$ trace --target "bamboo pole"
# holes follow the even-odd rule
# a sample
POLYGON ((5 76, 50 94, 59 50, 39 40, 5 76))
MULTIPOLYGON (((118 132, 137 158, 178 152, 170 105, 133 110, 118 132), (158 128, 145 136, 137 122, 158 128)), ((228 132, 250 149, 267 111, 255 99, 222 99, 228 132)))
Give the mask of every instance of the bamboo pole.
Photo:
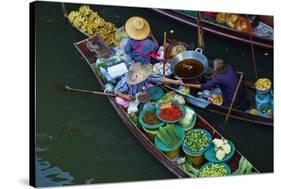
POLYGON ((198 34, 198 47, 200 48, 204 48, 203 33, 203 31, 201 27, 201 14, 199 10, 197 13, 197 20, 198 34))
POLYGON ((252 62, 254 67, 255 77, 257 81, 258 77, 256 65, 255 55, 253 41, 252 36, 253 32, 251 23, 249 18, 247 14, 247 20, 249 27, 250 45, 251 44, 252 60, 252 62))
POLYGON ((167 34, 168 33, 164 32, 163 47, 163 53, 164 51, 163 55, 164 53, 163 60, 163 74, 165 77, 165 73, 166 59, 166 42, 167 34))
POLYGON ((230 114, 234 103, 239 89, 243 78, 243 74, 241 74, 237 85, 233 96, 232 99, 230 106, 228 110, 228 112, 225 118, 223 126, 225 125, 228 120, 230 114))

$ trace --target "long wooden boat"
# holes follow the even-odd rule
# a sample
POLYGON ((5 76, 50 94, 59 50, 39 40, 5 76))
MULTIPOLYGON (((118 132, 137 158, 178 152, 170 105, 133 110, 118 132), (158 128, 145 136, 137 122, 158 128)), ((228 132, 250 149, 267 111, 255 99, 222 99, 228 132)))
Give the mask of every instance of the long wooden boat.
MULTIPOLYGON (((250 36, 249 33, 241 32, 231 28, 202 19, 200 23, 201 23, 201 26, 202 30, 219 36, 225 38, 240 42, 246 44, 251 44, 250 36)), ((153 8, 152 10, 160 14, 165 16, 189 26, 194 27, 198 27, 197 18, 197 17, 191 15, 185 14, 182 12, 175 10, 163 9, 159 9, 153 8)), ((253 44, 261 47, 273 49, 273 40, 267 38, 263 38, 255 35, 253 35, 253 44)))
MULTIPOLYGON (((251 114, 247 112, 238 110, 234 108, 230 111, 229 117, 236 119, 237 119, 248 122, 266 126, 273 126, 273 117, 266 117, 261 115, 257 115, 251 114)), ((210 103, 202 99, 196 97, 196 90, 193 90, 193 92, 185 97, 186 101, 193 105, 195 107, 203 108, 204 110, 222 115, 226 115, 228 112, 228 107, 224 106, 221 106, 210 103)), ((245 91, 245 93, 249 99, 251 104, 250 107, 255 107, 255 96, 256 92, 255 85, 254 83, 248 81, 244 81, 243 80, 242 85, 245 91)), ((179 42, 175 40, 167 39, 167 42, 169 49, 174 46, 178 44, 179 42)), ((169 86, 165 87, 169 90, 173 90, 178 91, 173 88, 169 86)), ((213 62, 211 61, 209 60, 209 62, 213 62)))
MULTIPOLYGON (((190 177, 189 176, 188 172, 186 172, 177 164, 155 146, 154 142, 149 139, 144 132, 141 127, 137 123, 130 119, 130 117, 126 111, 118 105, 113 97, 107 97, 110 102, 126 126, 131 132, 149 152, 160 162, 170 171, 176 176, 180 178, 190 177)), ((94 53, 89 50, 86 43, 96 37, 90 37, 74 44, 74 45, 80 53, 87 63, 92 70, 95 76, 103 89, 104 89, 106 83, 99 72, 96 71, 95 66, 96 57, 94 53)), ((201 128, 207 130, 213 137, 218 138, 222 138, 223 136, 205 120, 199 115, 198 115, 196 123, 195 128, 201 128)), ((228 163, 227 163, 231 170, 233 172, 238 169, 240 160, 243 156, 237 149, 233 156, 228 163)), ((253 166, 252 172, 259 173, 259 171, 253 166)))
MULTIPOLYGON (((238 110, 234 108, 230 113, 229 117, 234 118, 232 119, 237 119, 248 122, 266 126, 273 126, 273 120, 274 119, 261 116, 255 115, 245 112, 238 110)), ((210 104, 204 109, 207 111, 215 113, 222 115, 226 115, 228 111, 228 107, 220 106, 212 104, 210 104)), ((253 96, 255 89, 254 84, 250 82, 243 81, 242 83, 245 89, 251 94, 251 98, 255 98, 253 96)), ((62 7, 64 15, 67 20, 68 13, 64 4, 65 3, 62 3, 62 7)), ((73 27, 87 37, 91 37, 90 36, 89 34, 74 26, 70 23, 73 27)), ((191 96, 187 96, 186 99, 189 102, 193 105, 196 106, 195 104, 191 103, 192 102, 191 98, 193 99, 200 100, 195 98, 197 97, 191 96)), ((168 40, 169 43, 175 43, 178 41, 174 40, 168 40)))

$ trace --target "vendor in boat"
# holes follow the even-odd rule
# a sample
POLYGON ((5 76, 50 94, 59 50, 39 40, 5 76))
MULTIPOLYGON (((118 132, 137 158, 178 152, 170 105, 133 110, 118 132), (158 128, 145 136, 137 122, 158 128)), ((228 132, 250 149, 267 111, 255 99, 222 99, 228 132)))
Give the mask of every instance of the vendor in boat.
POLYGON ((159 62, 156 59, 158 55, 157 52, 158 47, 158 43, 156 39, 151 32, 149 23, 143 18, 141 17, 136 16, 129 18, 126 22, 125 26, 125 30, 129 37, 124 49, 125 53, 131 56, 134 61, 137 62, 144 64, 159 62))
MULTIPOLYGON (((222 92, 223 98, 223 105, 228 107, 231 103, 234 94, 238 83, 238 79, 237 75, 231 65, 229 65, 225 64, 223 60, 218 58, 214 60, 213 68, 213 72, 212 79, 206 83, 202 84, 197 84, 187 83, 186 86, 203 90, 212 88, 216 86, 219 86, 222 92)), ((235 102, 234 103, 234 107, 237 109, 244 110, 248 109, 249 106, 249 102, 247 98, 245 98, 243 89, 240 87, 236 96, 235 102)))
POLYGON ((178 85, 183 85, 183 82, 180 80, 175 80, 167 78, 163 76, 155 76, 150 74, 152 69, 150 65, 141 64, 139 63, 135 63, 130 66, 129 71, 127 74, 125 74, 117 84, 113 92, 117 95, 116 100, 118 104, 125 108, 129 107, 129 102, 133 100, 134 100, 135 96, 137 93, 146 91, 149 88, 153 86, 151 83, 159 85, 163 83, 178 85))

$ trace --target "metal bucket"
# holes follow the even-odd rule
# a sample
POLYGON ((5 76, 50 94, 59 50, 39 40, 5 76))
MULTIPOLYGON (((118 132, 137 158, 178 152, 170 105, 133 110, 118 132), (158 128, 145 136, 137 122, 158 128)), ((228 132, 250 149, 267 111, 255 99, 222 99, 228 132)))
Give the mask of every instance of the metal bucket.
POLYGON ((179 54, 172 59, 171 64, 171 69, 175 76, 176 75, 178 78, 179 76, 175 73, 175 69, 176 65, 184 60, 193 60, 197 61, 202 64, 203 68, 203 71, 199 74, 193 77, 187 78, 179 77, 181 78, 184 79, 192 79, 197 78, 203 74, 203 73, 207 72, 208 68, 208 61, 205 55, 202 52, 204 51, 200 48, 197 48, 193 51, 185 51, 179 54))

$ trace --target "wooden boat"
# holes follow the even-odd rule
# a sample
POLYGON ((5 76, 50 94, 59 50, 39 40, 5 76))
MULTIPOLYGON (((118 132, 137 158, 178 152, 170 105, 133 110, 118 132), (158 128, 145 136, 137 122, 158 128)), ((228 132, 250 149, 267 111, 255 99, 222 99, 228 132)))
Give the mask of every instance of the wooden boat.
MULTIPOLYGON (((228 107, 216 105, 208 102, 202 99, 196 97, 196 91, 194 88, 192 92, 190 95, 185 96, 186 101, 193 105, 195 107, 203 108, 204 110, 222 115, 226 115, 228 112, 228 107)), ((266 126, 273 126, 273 118, 271 117, 266 117, 259 115, 250 114, 250 113, 238 110, 234 108, 233 108, 230 113, 229 117, 236 119, 237 119, 248 122, 266 126)), ((248 81, 244 81, 243 80, 242 85, 245 91, 245 93, 249 99, 251 104, 251 107, 255 107, 255 96, 256 92, 255 85, 254 83, 248 81)), ((167 56, 170 56, 169 49, 173 49, 171 48, 176 45, 183 42, 175 40, 167 39, 168 49, 167 56)), ((171 90, 178 91, 172 87, 168 86, 164 86, 169 90, 171 90)), ((242 73, 238 72, 237 74, 239 75, 242 73)), ((204 74, 202 77, 206 77, 204 74)), ((213 62, 211 61, 209 60, 209 62, 213 62)))
MULTIPOLYGON (((248 122, 266 126, 273 126, 273 120, 274 119, 261 116, 255 115, 245 112, 236 109, 232 109, 231 113, 230 113, 229 117, 236 119, 237 119, 248 122)), ((210 104, 204 108, 205 110, 222 115, 226 115, 228 111, 228 107, 220 106, 212 104, 210 104)), ((250 99, 254 99, 255 88, 253 83, 244 81, 242 83, 248 94, 250 94, 250 99)), ((191 102, 195 101, 193 100, 200 101, 199 99, 193 96, 189 96, 185 98, 187 101, 196 106, 197 105, 191 102)), ((64 14, 65 18, 67 19, 68 14, 66 9, 64 5, 64 3, 62 3, 62 7, 64 14)), ((83 34, 88 37, 90 37, 89 33, 84 32, 80 29, 72 25, 72 26, 83 34)), ((179 41, 168 39, 168 43, 173 44, 177 43, 179 41)), ((165 10, 155 9, 153 10, 158 11, 163 11, 165 10)), ((195 20, 196 22, 196 18, 192 18, 194 22, 195 20)), ((185 43, 181 42, 179 43, 183 44, 185 43)), ((243 35, 245 35, 244 32, 243 35)))
MULTIPOLYGON (((186 172, 178 165, 165 154, 158 149, 155 145, 153 141, 151 141, 140 126, 132 120, 130 118, 127 112, 116 103, 114 97, 107 97, 114 108, 126 126, 132 133, 150 153, 170 171, 177 177, 182 178, 189 177, 189 174, 186 172)), ((87 46, 87 42, 94 39, 97 36, 94 36, 83 40, 74 44, 74 45, 88 64, 92 70, 95 76, 103 89, 104 89, 106 83, 99 72, 96 71, 95 66, 96 57, 94 53, 89 50, 87 46)), ((219 133, 206 121, 199 115, 198 115, 196 123, 195 128, 201 128, 207 130, 213 137, 220 138, 224 137, 219 133)), ((230 168, 232 172, 238 169, 239 160, 243 157, 241 153, 236 150, 231 160, 227 163, 230 168)), ((253 166, 252 172, 259 173, 259 171, 253 166)))
MULTIPOLYGON (((221 37, 226 38, 246 44, 251 44, 250 36, 249 33, 241 32, 238 31, 234 29, 221 25, 202 19, 201 22, 201 27, 203 31, 209 32, 217 35, 221 37)), ((159 9, 153 8, 152 10, 160 14, 185 24, 186 25, 198 28, 197 17, 187 14, 183 13, 183 11, 172 10, 166 9, 159 9)), ((253 40, 253 44, 261 47, 273 49, 273 40, 267 38, 263 38, 255 35, 254 34, 252 38, 253 40)))

